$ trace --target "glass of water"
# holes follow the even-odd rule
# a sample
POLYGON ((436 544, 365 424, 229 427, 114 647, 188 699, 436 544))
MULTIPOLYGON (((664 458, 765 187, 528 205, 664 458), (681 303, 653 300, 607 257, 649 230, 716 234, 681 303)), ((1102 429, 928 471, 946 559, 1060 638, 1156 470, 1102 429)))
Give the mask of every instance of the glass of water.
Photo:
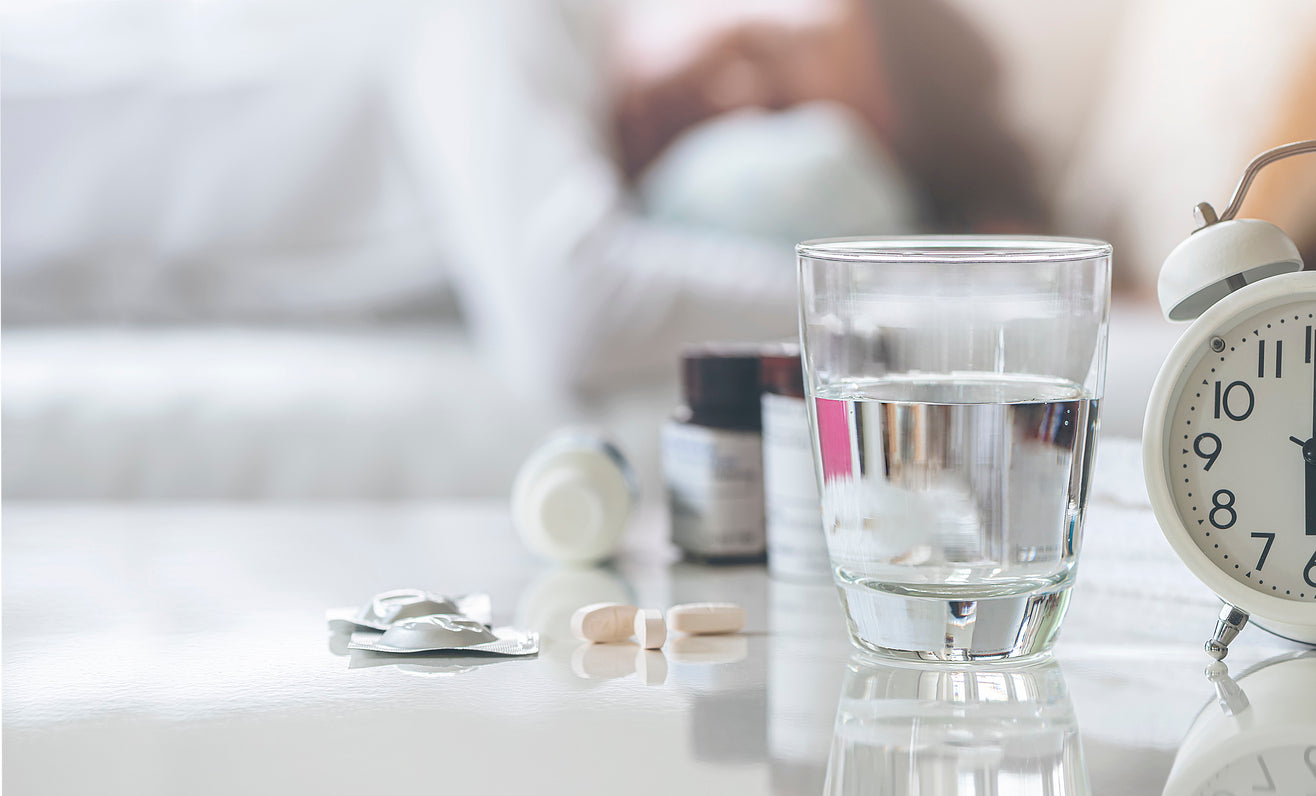
POLYGON ((799 244, 800 321, 812 439, 830 561, 854 644, 874 654, 908 660, 975 661, 1017 659, 1047 652, 1055 640, 1075 578, 1104 379, 1109 303, 1111 246, 1099 241, 1043 237, 937 236, 818 240, 799 244))

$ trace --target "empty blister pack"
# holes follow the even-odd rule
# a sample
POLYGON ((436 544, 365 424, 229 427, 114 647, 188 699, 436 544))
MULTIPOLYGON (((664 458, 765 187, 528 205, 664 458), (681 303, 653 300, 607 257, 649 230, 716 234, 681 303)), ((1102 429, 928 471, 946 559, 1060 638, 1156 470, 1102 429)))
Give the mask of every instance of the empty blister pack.
POLYGON ((478 593, 455 597, 446 597, 419 589, 402 589, 380 593, 359 609, 332 609, 325 614, 328 621, 333 626, 350 625, 352 629, 365 629, 384 631, 397 622, 429 615, 459 615, 487 625, 491 620, 491 604, 489 595, 478 593))
POLYGON ((538 653, 538 634, 507 627, 490 629, 476 620, 453 615, 436 614, 412 619, 400 620, 381 633, 369 630, 356 631, 348 645, 349 649, 405 654, 409 653, 446 652, 480 653, 505 656, 520 656, 538 653))

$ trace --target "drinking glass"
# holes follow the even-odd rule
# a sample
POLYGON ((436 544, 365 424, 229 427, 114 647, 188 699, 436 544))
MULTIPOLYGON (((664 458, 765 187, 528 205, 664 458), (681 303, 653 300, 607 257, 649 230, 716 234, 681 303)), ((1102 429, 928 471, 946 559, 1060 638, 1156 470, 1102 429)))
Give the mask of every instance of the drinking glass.
POLYGON ((984 661, 1024 658, 1050 650, 1066 610, 1080 547, 1103 386, 1109 306, 1110 246, 1100 241, 1047 237, 931 236, 903 238, 855 238, 809 241, 799 245, 800 325, 813 447, 830 562, 854 644, 874 654, 907 660, 984 661))

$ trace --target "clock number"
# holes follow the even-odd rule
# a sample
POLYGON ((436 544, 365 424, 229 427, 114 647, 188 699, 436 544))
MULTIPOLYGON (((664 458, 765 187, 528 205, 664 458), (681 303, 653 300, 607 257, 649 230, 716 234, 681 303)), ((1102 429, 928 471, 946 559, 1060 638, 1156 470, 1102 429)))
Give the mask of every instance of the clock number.
POLYGON ((1208 432, 1200 434, 1195 438, 1193 446, 1194 452, 1201 458, 1208 460, 1203 471, 1209 471, 1220 454, 1222 447, 1221 439, 1217 435, 1208 432), (1203 441, 1209 441, 1211 450, 1204 450, 1203 441))
MULTIPOLYGON (((1257 374, 1258 378, 1265 378, 1266 340, 1258 339, 1258 369, 1257 374)), ((1275 378, 1282 378, 1282 340, 1276 341, 1275 348, 1275 378)))
MULTIPOLYGON (((1222 489, 1215 492, 1212 499, 1213 507, 1208 516, 1211 523, 1215 528, 1222 530, 1229 529, 1236 523, 1237 515, 1233 507, 1235 500, 1234 494, 1230 490, 1222 489), (1218 522, 1216 515, 1221 512, 1226 513, 1228 517, 1228 521, 1224 523, 1218 522)), ((1316 565, 1316 556, 1313 556, 1313 563, 1309 568, 1316 565)))
POLYGON ((1265 538, 1266 540, 1256 565, 1256 570, 1260 571, 1263 567, 1276 535, 1274 532, 1251 532, 1251 538, 1265 538))
POLYGON ((1304 762, 1308 768, 1312 773, 1315 778, 1316 776, 1316 746, 1310 746, 1306 748, 1303 756, 1304 762))
POLYGON ((1316 581, 1313 581, 1312 574, 1314 569, 1316 569, 1316 553, 1313 553, 1312 557, 1308 561, 1303 571, 1303 579, 1311 587, 1316 588, 1316 581))
POLYGON ((1276 787, 1275 782, 1262 756, 1259 753, 1256 758, 1259 767, 1265 779, 1265 785, 1253 785, 1252 792, 1272 793, 1276 792, 1276 787))
POLYGON ((1246 382, 1236 381, 1223 388, 1220 381, 1215 381, 1215 396, 1214 417, 1219 420, 1222 410, 1230 420, 1239 421, 1247 419, 1251 414, 1255 405, 1255 396, 1252 389, 1246 382), (1239 387, 1246 393, 1247 398, 1246 409, 1238 414, 1230 406, 1237 401, 1231 401, 1231 397, 1239 387))

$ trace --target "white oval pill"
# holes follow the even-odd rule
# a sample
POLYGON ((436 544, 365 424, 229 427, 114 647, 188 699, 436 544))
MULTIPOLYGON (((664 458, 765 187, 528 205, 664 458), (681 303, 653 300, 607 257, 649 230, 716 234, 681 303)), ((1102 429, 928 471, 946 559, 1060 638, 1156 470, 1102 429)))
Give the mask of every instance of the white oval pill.
POLYGON ((580 640, 602 643, 623 641, 630 638, 634 631, 637 607, 618 603, 595 603, 578 608, 571 617, 571 633, 580 640))
POLYGON ((695 635, 707 635, 738 632, 745 626, 745 612, 741 607, 733 603, 692 603, 674 606, 667 611, 667 623, 673 631, 695 635))
POLYGON ((661 648, 666 639, 666 625, 661 611, 656 609, 641 609, 636 612, 634 623, 634 634, 639 645, 645 649, 657 649, 661 648))

